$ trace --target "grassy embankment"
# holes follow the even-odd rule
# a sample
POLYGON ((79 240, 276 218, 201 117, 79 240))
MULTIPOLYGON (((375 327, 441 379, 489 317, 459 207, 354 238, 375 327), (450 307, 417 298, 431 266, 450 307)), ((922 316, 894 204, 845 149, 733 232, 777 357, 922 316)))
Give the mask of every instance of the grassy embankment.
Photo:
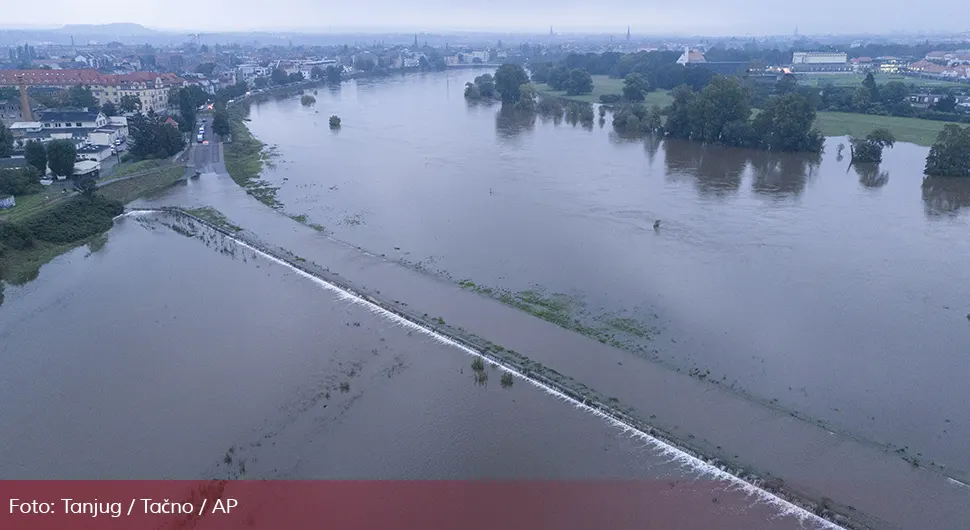
POLYGON ((170 165, 169 161, 165 159, 149 159, 131 163, 125 163, 115 167, 113 171, 106 175, 103 175, 97 180, 104 181, 155 169, 165 166, 170 165))
MULTIPOLYGON (((224 144, 225 166, 232 179, 250 194, 265 204, 280 211, 284 205, 276 199, 276 188, 260 178, 264 165, 271 164, 270 160, 275 154, 270 150, 250 132, 244 121, 244 110, 234 108, 230 113, 230 128, 232 141, 224 144)), ((320 232, 325 232, 325 227, 319 224, 312 223, 306 215, 288 215, 293 219, 320 232)), ((285 94, 288 98, 294 94, 285 94)))
POLYGON ((63 193, 42 192, 17 198, 17 206, 0 218, 0 229, 11 230, 23 229, 29 234, 30 244, 18 244, 12 240, 0 241, 0 280, 15 284, 23 284, 37 277, 40 267, 59 255, 79 246, 90 243, 112 227, 112 218, 123 211, 123 204, 142 196, 149 195, 169 187, 184 175, 184 166, 171 166, 152 171, 142 176, 106 185, 98 189, 95 199, 63 193))
POLYGON ((224 144, 225 166, 232 179, 250 194, 268 206, 278 209, 283 205, 276 200, 276 188, 261 180, 260 176, 264 163, 271 156, 264 148, 264 144, 255 138, 244 123, 242 111, 234 109, 230 114, 230 129, 232 141, 224 144))

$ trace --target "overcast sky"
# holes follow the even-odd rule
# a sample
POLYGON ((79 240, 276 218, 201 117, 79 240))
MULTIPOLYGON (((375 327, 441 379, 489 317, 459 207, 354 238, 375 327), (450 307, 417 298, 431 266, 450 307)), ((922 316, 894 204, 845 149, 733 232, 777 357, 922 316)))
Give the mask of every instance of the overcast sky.
POLYGON ((851 33, 880 33, 930 31, 969 31, 970 13, 965 0, 922 0, 915 11, 910 7, 873 0, 822 0, 795 2, 772 0, 691 0, 683 3, 669 0, 495 0, 463 2, 452 0, 368 0, 358 1, 306 0, 170 0, 155 2, 138 2, 130 0, 99 0, 94 4, 72 0, 44 0, 42 10, 31 2, 11 1, 4 5, 2 25, 31 25, 100 24, 112 22, 131 22, 158 29, 218 31, 235 30, 310 30, 323 31, 356 30, 399 30, 405 32, 452 30, 507 30, 517 32, 546 33, 550 25, 560 31, 593 31, 624 32, 628 23, 635 33, 676 33, 718 35, 792 34, 797 25, 800 34, 851 33))

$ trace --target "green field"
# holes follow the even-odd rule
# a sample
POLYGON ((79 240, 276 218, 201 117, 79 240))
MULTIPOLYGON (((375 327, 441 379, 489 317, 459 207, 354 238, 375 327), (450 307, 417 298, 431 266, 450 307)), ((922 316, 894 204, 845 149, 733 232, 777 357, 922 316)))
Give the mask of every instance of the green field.
POLYGON ((843 136, 847 135, 862 136, 877 127, 882 127, 890 130, 895 136, 897 141, 929 146, 934 142, 938 134, 948 122, 913 118, 834 112, 818 112, 816 123, 824 136, 843 136))
MULTIPOLYGON (((802 85, 821 87, 829 83, 838 87, 844 87, 849 86, 856 87, 861 85, 866 76, 858 73, 835 73, 833 74, 795 74, 798 83, 802 85)), ((928 87, 961 86, 968 87, 969 85, 957 82, 922 78, 894 74, 874 73, 875 82, 880 85, 892 81, 898 81, 919 86, 928 87)))
POLYGON ((104 181, 140 172, 158 168, 170 164, 167 159, 149 159, 131 163, 125 163, 115 167, 114 171, 107 175, 102 175, 98 180, 104 181))
MULTIPOLYGON (((593 75, 593 92, 589 94, 578 95, 574 96, 567 96, 564 91, 557 91, 545 84, 536 84, 536 88, 539 93, 543 95, 554 96, 568 100, 592 103, 600 103, 600 95, 615 94, 621 94, 623 86, 623 79, 617 79, 604 75, 593 75)), ((667 90, 656 90, 647 94, 645 103, 648 107, 655 104, 662 106, 668 105, 671 101, 667 90)))

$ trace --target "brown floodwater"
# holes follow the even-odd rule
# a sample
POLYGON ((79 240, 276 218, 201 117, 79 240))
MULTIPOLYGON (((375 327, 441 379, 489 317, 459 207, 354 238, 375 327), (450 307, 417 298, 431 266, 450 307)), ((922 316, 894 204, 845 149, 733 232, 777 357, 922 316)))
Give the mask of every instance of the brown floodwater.
POLYGON ((741 468, 778 477, 790 488, 814 499, 832 499, 846 512, 878 528, 964 528, 970 520, 966 465, 967 418, 960 405, 966 396, 966 274, 959 263, 967 248, 967 185, 961 182, 921 180, 923 147, 897 144, 880 168, 849 168, 835 154, 840 139, 830 139, 824 157, 768 154, 615 136, 607 127, 582 128, 543 119, 523 121, 491 107, 468 106, 454 89, 467 75, 450 73, 344 84, 343 89, 318 89, 316 112, 286 98, 253 106, 251 126, 275 153, 263 175, 278 186, 285 213, 327 228, 324 234, 261 205, 225 176, 220 148, 197 149, 192 160, 204 177, 140 205, 214 206, 258 239, 320 264, 347 282, 418 315, 422 312, 521 353, 633 409, 636 417, 692 447, 741 468), (651 336, 620 350, 529 316, 455 285, 462 278, 493 287, 567 294, 569 314, 585 324, 631 323, 651 336), (318 116, 343 115, 345 127, 331 132, 318 116))
POLYGON ((501 112, 496 106, 466 105, 460 89, 475 71, 356 82, 318 91, 316 106, 307 109, 294 98, 255 104, 249 128, 278 154, 262 177, 276 187, 286 212, 325 227, 331 236, 370 251, 491 287, 569 294, 588 316, 608 315, 634 319, 657 331, 645 345, 648 356, 682 372, 697 370, 733 389, 877 444, 898 448, 946 467, 951 476, 970 479, 970 421, 964 405, 970 401, 970 267, 970 182, 934 181, 923 187, 922 169, 927 148, 899 143, 878 168, 851 168, 836 156, 839 138, 828 139, 824 157, 727 149, 680 141, 618 138, 608 126, 588 128, 540 119, 524 122, 501 112), (340 114, 344 124, 337 133, 327 129, 326 116, 340 114))
POLYGON ((725 478, 715 470, 610 424, 517 378, 511 386, 501 384, 502 369, 489 365, 485 383, 475 380, 469 354, 419 329, 400 323, 218 233, 166 214, 142 214, 118 219, 103 248, 82 247, 54 260, 33 283, 8 289, 0 323, 0 477, 7 479, 192 479, 196 478, 301 479, 621 479, 657 482, 657 497, 641 501, 675 503, 685 522, 709 527, 781 529, 818 526, 812 517, 725 478))

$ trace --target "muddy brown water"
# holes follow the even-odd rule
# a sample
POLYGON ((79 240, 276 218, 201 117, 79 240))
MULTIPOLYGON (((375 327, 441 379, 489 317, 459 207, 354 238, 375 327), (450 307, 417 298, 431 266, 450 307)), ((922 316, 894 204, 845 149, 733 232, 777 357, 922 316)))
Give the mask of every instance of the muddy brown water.
POLYGON ((970 422, 961 405, 968 396, 966 351, 970 351, 967 256, 970 195, 966 182, 937 181, 921 188, 924 148, 903 144, 887 152, 881 168, 848 169, 835 155, 839 139, 829 139, 823 158, 728 150, 678 142, 619 138, 606 127, 587 129, 541 119, 525 123, 504 115, 495 107, 465 105, 459 89, 469 75, 448 73, 345 84, 340 90, 319 89, 316 106, 307 110, 296 97, 252 106, 250 128, 279 153, 263 176, 278 187, 285 212, 326 227, 326 236, 266 208, 224 176, 218 147, 193 153, 203 177, 139 205, 213 206, 262 239, 326 266, 356 284, 526 354, 634 408, 664 430, 730 462, 779 475, 815 497, 828 497, 874 516, 886 528, 964 528, 970 521, 970 491, 945 477, 966 481, 970 422), (584 305, 583 315, 631 318, 656 331, 636 354, 602 345, 454 287, 463 277, 487 286, 562 292, 584 305), (344 119, 341 131, 329 131, 325 118, 335 112, 344 119), (397 260, 452 278, 431 277, 401 266, 397 260), (704 382, 686 377, 691 369, 712 372, 704 382))
POLYGON ((311 479, 620 479, 654 481, 664 485, 650 502, 675 502, 686 513, 682 520, 728 528, 786 529, 806 524, 734 486, 700 474, 642 441, 518 379, 510 388, 500 384, 501 370, 486 366, 487 384, 476 383, 467 354, 335 295, 289 269, 220 236, 162 213, 119 219, 103 247, 94 252, 84 246, 54 260, 33 283, 9 289, 0 324, 0 433, 0 477, 5 479, 178 478, 311 479))
POLYGON ((906 451, 923 461, 941 464, 955 477, 970 478, 970 420, 965 405, 970 399, 970 267, 970 182, 937 181, 921 188, 926 148, 903 143, 888 151, 879 168, 851 168, 836 156, 839 138, 829 139, 822 158, 707 147, 690 142, 622 139, 598 124, 591 129, 540 119, 524 124, 502 114, 496 106, 466 105, 461 88, 475 71, 346 83, 341 89, 319 89, 315 107, 302 107, 296 97, 252 106, 250 129, 279 154, 263 177, 277 187, 285 211, 326 227, 330 234, 374 253, 421 263, 425 268, 492 287, 570 294, 585 304, 588 311, 635 319, 660 332, 647 346, 655 358, 686 373, 693 368, 754 397, 823 422, 827 427, 906 451), (326 117, 335 113, 344 119, 339 133, 327 130, 326 117))

